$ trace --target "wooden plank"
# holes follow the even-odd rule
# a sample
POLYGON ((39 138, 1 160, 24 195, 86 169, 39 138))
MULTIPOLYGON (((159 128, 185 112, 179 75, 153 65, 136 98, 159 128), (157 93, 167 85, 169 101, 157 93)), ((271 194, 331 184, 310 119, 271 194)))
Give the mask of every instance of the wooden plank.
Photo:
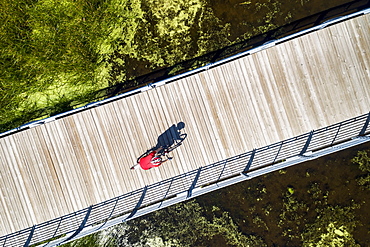
MULTIPOLYGON (((313 89, 316 96, 313 100, 315 100, 315 104, 318 109, 320 109, 320 119, 318 123, 321 126, 325 126, 331 121, 333 113, 330 112, 330 107, 327 103, 328 96, 327 95, 327 91, 321 89, 324 82, 319 78, 322 78, 322 74, 319 72, 322 68, 320 60, 321 56, 323 55, 321 50, 314 47, 309 49, 308 48, 313 45, 320 45, 320 41, 317 35, 311 35, 301 41, 302 46, 306 47, 304 53, 306 58, 308 71, 313 89)), ((317 128, 317 125, 312 127, 317 128)))
POLYGON ((248 92, 244 91, 240 83, 245 84, 243 76, 244 75, 238 74, 238 68, 239 64, 235 61, 225 64, 221 70, 223 73, 225 81, 219 81, 219 86, 222 91, 227 91, 228 95, 227 100, 230 107, 230 118, 234 119, 237 130, 237 135, 233 137, 241 140, 234 146, 235 152, 240 153, 244 152, 249 149, 249 139, 245 136, 250 130, 249 126, 246 125, 248 115, 246 111, 251 110, 245 106, 249 105, 245 100, 246 97, 249 97, 248 92))
MULTIPOLYGON (((215 83, 214 86, 215 100, 215 104, 217 104, 220 116, 222 116, 221 121, 224 131, 228 131, 230 135, 227 135, 229 148, 231 153, 239 153, 238 149, 243 146, 241 138, 240 128, 238 123, 234 109, 234 105, 232 102, 231 97, 229 93, 227 80, 226 78, 226 74, 230 73, 227 68, 231 67, 227 65, 223 65, 215 69, 208 70, 209 73, 211 73, 215 83)), ((225 155, 230 156, 230 152, 229 154, 225 155)))
MULTIPOLYGON (((168 140, 168 144, 174 137, 168 132, 169 128, 171 128, 173 121, 171 121, 171 116, 169 115, 169 111, 171 112, 174 110, 169 108, 172 106, 166 102, 167 95, 164 97, 162 93, 164 87, 161 87, 147 92, 147 97, 148 103, 146 106, 149 111, 147 114, 153 114, 158 123, 156 125, 152 122, 148 124, 153 125, 153 132, 155 133, 155 137, 156 141, 154 146, 160 146, 160 136, 167 136, 168 140)), ((166 165, 160 167, 160 169, 154 169, 157 178, 161 178, 161 180, 172 177, 179 172, 176 166, 170 165, 167 161, 166 165)))
POLYGON ((70 155, 65 151, 69 149, 68 148, 67 140, 65 138, 62 132, 61 127, 59 122, 55 121, 45 126, 52 146, 55 152, 56 159, 58 164, 58 175, 61 181, 63 181, 64 188, 63 189, 66 193, 67 199, 71 204, 74 210, 76 211, 83 208, 83 204, 84 205, 79 196, 79 186, 74 183, 77 178, 75 174, 71 172, 72 168, 70 167, 72 164, 70 157, 70 155))
POLYGON ((54 218, 60 215, 59 206, 59 198, 55 196, 56 190, 53 184, 53 180, 48 171, 46 162, 43 151, 40 147, 41 146, 36 128, 34 128, 29 131, 31 132, 20 141, 28 139, 28 146, 32 147, 32 151, 34 156, 34 162, 32 164, 36 170, 35 171, 37 180, 35 182, 36 190, 39 190, 38 195, 43 204, 45 216, 39 219, 39 222, 41 222, 46 218, 54 218))
POLYGON ((299 45, 296 49, 301 61, 301 64, 304 70, 305 81, 304 82, 307 86, 306 85, 304 94, 308 95, 310 103, 306 106, 310 112, 310 116, 314 116, 310 120, 309 125, 310 129, 315 129, 319 126, 325 126, 327 121, 325 117, 326 113, 325 112, 327 107, 325 101, 326 97, 320 90, 321 83, 319 79, 320 75, 318 74, 319 70, 319 66, 316 66, 316 64, 311 62, 311 61, 315 60, 318 55, 317 49, 311 47, 309 44, 315 42, 309 38, 312 36, 306 37, 308 39, 300 40, 299 45))
POLYGON ((107 196, 108 199, 113 197, 117 195, 116 186, 115 182, 117 179, 112 170, 112 159, 110 154, 108 150, 107 141, 105 137, 105 132, 103 129, 104 121, 96 114, 97 109, 93 109, 89 112, 91 113, 90 119, 91 129, 94 133, 92 137, 93 137, 93 144, 94 150, 96 150, 99 157, 97 157, 98 162, 96 165, 101 172, 104 178, 102 182, 104 183, 106 187, 109 194, 107 196))
POLYGON ((229 156, 232 148, 230 139, 227 134, 224 130, 224 123, 223 119, 225 118, 220 111, 219 104, 216 102, 218 101, 216 93, 217 91, 214 78, 212 73, 206 72, 199 75, 201 83, 198 87, 201 89, 202 95, 207 103, 206 105, 209 119, 212 119, 210 126, 212 126, 212 130, 215 132, 218 149, 221 155, 221 159, 224 159, 229 156))
POLYGON ((108 105, 104 109, 104 111, 96 112, 104 115, 105 122, 102 127, 106 129, 105 132, 107 135, 107 143, 112 159, 113 170, 116 174, 117 178, 116 182, 120 184, 121 189, 115 193, 121 194, 125 191, 130 191, 129 187, 130 187, 126 180, 127 175, 130 171, 131 163, 127 156, 123 146, 127 144, 122 129, 118 120, 116 110, 113 103, 108 105))
POLYGON ((269 69, 270 67, 268 57, 266 54, 269 50, 266 51, 262 51, 258 53, 253 56, 253 63, 256 64, 255 70, 257 71, 255 78, 258 80, 257 83, 260 87, 257 89, 264 100, 261 100, 262 104, 266 109, 265 111, 268 123, 265 124, 268 126, 267 132, 272 132, 269 136, 269 142, 272 143, 277 142, 283 138, 284 134, 284 130, 289 122, 284 123, 281 119, 287 119, 287 115, 280 112, 281 106, 278 102, 281 101, 278 92, 276 95, 273 89, 275 84, 276 84, 273 70, 269 69), (277 130, 279 131, 271 131, 272 129, 277 130))
MULTIPOLYGON (((177 133, 176 134, 177 127, 181 122, 185 125, 183 130, 180 131, 183 133, 187 133, 190 131, 189 127, 186 122, 184 122, 183 116, 180 112, 181 109, 178 108, 179 103, 178 92, 173 83, 167 85, 156 90, 158 97, 161 101, 161 105, 163 110, 164 115, 167 120, 167 126, 164 126, 161 135, 169 131, 171 135, 176 137, 177 133)), ((173 151, 170 155, 173 159, 168 163, 164 166, 167 172, 167 178, 173 177, 175 175, 184 173, 183 167, 189 162, 188 158, 191 154, 187 151, 186 147, 193 144, 186 139, 183 143, 181 147, 173 151)))
POLYGON ((352 59, 352 46, 348 44, 348 47, 345 42, 349 42, 346 38, 349 34, 347 31, 339 27, 331 28, 329 31, 331 42, 336 45, 332 45, 335 52, 335 56, 337 57, 338 63, 336 66, 339 79, 338 82, 338 87, 340 87, 340 92, 346 92, 343 96, 340 97, 341 100, 340 105, 343 110, 343 107, 350 106, 351 109, 359 107, 357 105, 352 103, 351 97, 351 93, 357 94, 357 90, 353 91, 351 80, 357 80, 357 75, 351 75, 350 67, 351 67, 353 62, 352 59), (343 46, 347 46, 347 50, 342 48, 343 46), (348 50, 349 52, 345 51, 348 50))
MULTIPOLYGON (((137 132, 133 129, 134 124, 132 120, 131 113, 125 100, 121 101, 114 102, 115 111, 116 111, 120 126, 122 130, 123 137, 126 142, 122 147, 126 157, 127 162, 130 167, 134 165, 137 159, 146 149, 144 151, 143 149, 138 141, 137 132)), ((129 177, 128 175, 129 180, 129 184, 131 187, 131 191, 145 186, 145 184, 140 173, 130 170, 129 177)))
MULTIPOLYGON (((341 88, 341 92, 346 92, 343 98, 343 106, 350 106, 352 111, 367 111, 369 106, 366 101, 362 100, 362 95, 364 91, 366 92, 368 87, 364 86, 360 84, 352 83, 354 81, 361 81, 363 76, 363 72, 358 70, 357 66, 361 65, 360 58, 362 56, 357 56, 353 38, 352 27, 347 27, 347 25, 337 25, 331 29, 331 33, 336 44, 334 47, 338 50, 338 57, 340 57, 341 63, 339 68, 341 72, 342 77, 339 83, 342 87, 341 88), (357 103, 354 103, 357 101, 352 99, 358 99, 357 103), (335 33, 339 33, 336 37, 335 33)), ((343 118, 347 117, 344 114, 343 118)))
MULTIPOLYGON (((206 81, 205 83, 203 78, 200 73, 198 76, 194 76, 192 80, 191 79, 189 84, 190 90, 192 94, 196 104, 196 109, 198 110, 197 115, 199 119, 201 125, 202 131, 201 130, 202 138, 202 145, 204 145, 204 152, 206 153, 205 160, 202 162, 205 164, 210 164, 222 159, 222 155, 220 152, 220 148, 224 155, 224 149, 220 145, 218 141, 219 137, 218 131, 215 124, 214 117, 208 109, 210 109, 209 104, 213 104, 213 102, 208 102, 205 95, 205 91, 204 84, 208 85, 206 81)), ((199 167, 199 166, 193 168, 195 169, 199 167)), ((207 71, 203 73, 209 73, 207 71)))
POLYGON ((259 142, 257 147, 263 146, 267 143, 272 143, 277 137, 275 133, 273 126, 273 122, 271 118, 271 112, 269 108, 268 103, 264 94, 261 84, 261 77, 259 69, 255 63, 257 58, 254 56, 250 56, 246 58, 243 68, 244 72, 248 77, 250 81, 246 84, 252 98, 254 108, 258 114, 258 118, 254 120, 260 123, 260 127, 257 131, 257 135, 263 137, 259 142))
POLYGON ((260 110, 259 112, 256 106, 257 104, 254 93, 250 88, 251 81, 250 80, 250 76, 246 69, 247 63, 246 65, 247 58, 243 58, 234 62, 237 75, 235 78, 238 83, 239 87, 234 91, 237 93, 237 97, 240 101, 240 103, 235 104, 235 107, 239 107, 237 111, 241 113, 239 117, 244 116, 244 125, 246 126, 245 133, 245 137, 248 142, 248 151, 260 145, 260 138, 257 137, 258 133, 261 133, 261 123, 257 120, 261 119, 260 110))
POLYGON ((290 122, 288 110, 291 109, 291 103, 288 96, 288 92, 286 83, 287 79, 282 71, 282 62, 279 58, 277 49, 270 49, 263 53, 264 58, 266 65, 266 70, 268 71, 270 79, 267 94, 272 96, 271 99, 272 104, 274 107, 274 111, 277 116, 276 121, 279 121, 279 130, 277 134, 281 140, 293 136, 293 134, 290 126, 290 122))
POLYGON ((244 100, 246 107, 240 112, 245 112, 248 117, 249 133, 247 137, 250 143, 253 148, 259 147, 263 143, 265 142, 265 138, 264 134, 261 138, 257 138, 258 133, 263 133, 263 126, 262 117, 261 113, 258 108, 258 103, 255 96, 255 93, 252 88, 252 77, 251 72, 249 68, 249 57, 244 57, 239 60, 234 64, 236 64, 236 68, 239 73, 239 77, 242 79, 240 84, 242 89, 243 95, 239 95, 242 99, 244 94, 244 100))
POLYGON ((73 134, 70 135, 67 129, 69 125, 66 126, 66 122, 64 118, 58 121, 57 128, 61 139, 63 143, 63 150, 65 154, 66 161, 65 172, 71 179, 70 184, 72 185, 72 189, 75 190, 75 195, 79 197, 77 201, 81 204, 78 207, 85 208, 91 205, 92 200, 90 197, 89 191, 86 185, 88 185, 87 179, 84 173, 83 165, 78 162, 75 144, 77 140, 73 134))
POLYGON ((3 145, 2 145, 4 157, 6 161, 7 166, 3 166, 2 172, 5 172, 6 178, 8 178, 6 182, 8 191, 7 192, 7 198, 11 198, 10 210, 11 214, 16 230, 22 229, 22 226, 29 226, 36 222, 36 218, 26 187, 29 180, 24 181, 22 174, 18 166, 20 163, 19 158, 21 157, 14 142, 13 136, 8 136, 8 138, 4 139, 3 145))
MULTIPOLYGON (((147 150, 149 145, 150 145, 150 141, 146 137, 145 139, 143 133, 141 130, 140 131, 136 112, 134 115, 135 111, 131 101, 130 101, 126 99, 121 103, 124 103, 120 106, 125 110, 120 112, 125 114, 124 115, 124 119, 126 119, 128 131, 129 132, 131 133, 131 139, 129 139, 132 143, 134 150, 138 150, 140 151, 133 152, 132 155, 134 155, 134 159, 136 162, 137 157, 138 157, 147 150)), ((144 180, 143 173, 141 172, 137 172, 133 171, 133 175, 134 173, 137 180, 138 178, 138 184, 139 188, 144 187, 146 183, 144 180)))
MULTIPOLYGON (((213 138, 215 129, 210 128, 211 125, 209 121, 210 117, 205 110, 204 101, 201 100, 199 89, 197 86, 200 82, 200 77, 194 76, 187 79, 186 88, 187 96, 189 98, 191 98, 191 107, 194 120, 198 129, 199 135, 201 142, 192 144, 195 148, 196 146, 199 151, 191 168, 192 170, 196 169, 201 166, 212 163, 216 161, 215 154, 216 148, 213 144, 211 138, 213 138)), ((194 156, 194 153, 189 154, 194 156)))
POLYGON ((97 189, 100 189, 103 193, 101 194, 102 200, 106 200, 114 197, 114 191, 110 182, 111 178, 108 176, 105 163, 106 155, 102 146, 100 135, 91 111, 83 112, 79 117, 79 121, 81 125, 84 129, 84 136, 87 145, 85 147, 89 152, 89 156, 90 160, 89 162, 91 169, 95 175, 95 178, 97 189))
MULTIPOLYGON (((154 129, 153 125, 155 124, 154 117, 152 113, 144 114, 144 116, 140 110, 140 106, 139 104, 140 100, 139 97, 131 97, 127 100, 131 108, 130 108, 132 120, 134 121, 135 127, 134 131, 138 133, 140 146, 142 147, 142 150, 147 150, 152 148, 153 143, 155 139, 154 131, 151 129, 154 129), (148 119, 147 127, 143 120, 147 117, 153 120, 153 124, 148 125, 149 121, 148 119)), ((155 179, 152 174, 152 170, 146 171, 140 169, 135 171, 139 173, 145 185, 151 184, 155 179)), ((147 97, 147 93, 144 93, 145 98, 147 97)))
POLYGON ((55 166, 50 155, 51 150, 49 149, 43 135, 41 130, 45 128, 44 126, 40 126, 34 129, 35 133, 35 138, 36 146, 38 147, 39 157, 43 166, 44 179, 46 179, 50 185, 50 192, 52 197, 55 204, 52 204, 54 210, 55 217, 62 214, 63 215, 68 213, 64 196, 60 182, 56 172, 55 171, 55 166))
POLYGON ((3 147, 5 144, 5 139, 0 139, 0 164, 8 164, 0 170, 0 189, 1 213, 0 215, 3 226, 0 230, 1 232, 1 236, 6 234, 6 230, 7 231, 15 232, 19 227, 15 224, 18 222, 14 216, 20 216, 19 213, 23 210, 19 208, 20 204, 15 197, 18 195, 14 187, 11 175, 7 168, 9 164, 8 162, 5 157, 5 153, 3 151, 3 147))
POLYGON ((291 52, 289 56, 292 56, 291 70, 294 71, 295 78, 294 87, 295 93, 298 93, 300 96, 298 104, 302 106, 301 108, 296 108, 303 113, 301 120, 305 123, 302 127, 302 131, 309 131, 315 128, 320 125, 323 121, 320 116, 323 112, 320 104, 316 104, 315 102, 318 102, 317 93, 316 89, 314 85, 316 78, 311 77, 311 67, 310 60, 305 60, 305 54, 311 54, 301 42, 297 41, 298 42, 292 42, 292 46, 288 47, 291 52))
POLYGON ((209 135, 210 139, 209 143, 213 146, 214 153, 212 163, 216 161, 224 159, 226 155, 223 143, 221 139, 220 132, 219 125, 218 116, 214 114, 215 110, 213 101, 208 100, 211 98, 210 93, 208 87, 208 82, 209 84, 207 73, 200 73, 197 85, 197 89, 199 93, 199 99, 204 106, 202 110, 202 114, 206 120, 208 125, 205 132, 209 135))
MULTIPOLYGON (((0 222, 2 228, 7 229, 12 231, 16 231, 12 222, 12 218, 10 217, 10 213, 6 200, 4 199, 5 195, 1 192, 5 189, 2 182, 0 181, 0 222)), ((0 179, 2 179, 1 173, 0 175, 0 179)), ((3 235, 2 233, 1 236, 3 235)))
MULTIPOLYGON (((184 116, 183 109, 183 104, 187 104, 187 102, 183 101, 185 99, 180 98, 179 87, 175 84, 171 83, 170 85, 167 85, 163 93, 163 87, 157 90, 158 95, 162 97, 163 101, 162 106, 164 110, 168 112, 170 106, 172 110, 171 115, 174 114, 173 121, 169 122, 167 126, 164 126, 160 134, 168 133, 171 137, 177 134, 176 133, 172 133, 171 128, 176 129, 177 124, 181 122, 185 123, 186 132, 189 132, 191 128, 188 121, 184 116)), ((168 171, 169 175, 180 174, 188 170, 188 166, 192 161, 189 160, 189 156, 185 153, 185 147, 189 147, 189 145, 192 145, 191 138, 186 140, 186 146, 182 146, 181 149, 174 150, 170 155, 174 157, 172 161, 168 164, 164 165, 168 171)), ((192 114, 189 111, 188 114, 192 114)))
MULTIPOLYGON (((370 20, 369 14, 363 17, 365 18, 358 18, 350 20, 348 24, 348 31, 351 31, 353 33, 352 36, 351 43, 354 49, 354 55, 357 59, 357 64, 353 67, 356 68, 355 73, 359 71, 363 73, 359 73, 360 81, 364 82, 361 87, 361 91, 366 95, 370 95, 370 88, 366 86, 366 83, 369 79, 370 57, 366 51, 370 45, 370 38, 368 34, 370 31, 370 27, 368 24, 370 20)), ((369 98, 364 98, 367 99, 367 105, 369 105, 369 98)))
POLYGON ((30 198, 31 204, 34 210, 35 214, 36 223, 41 223, 44 218, 53 218, 50 214, 53 210, 50 203, 49 193, 48 186, 46 181, 41 175, 43 169, 42 165, 37 158, 38 151, 37 147, 33 141, 33 131, 29 131, 28 133, 22 132, 18 134, 13 136, 15 143, 19 149, 20 154, 22 158, 19 164, 19 168, 23 178, 26 182, 26 186, 27 192, 30 198))
POLYGON ((135 164, 138 156, 139 156, 138 151, 135 152, 135 147, 134 138, 132 138, 132 133, 130 127, 129 129, 129 124, 130 120, 129 115, 130 113, 125 111, 122 101, 112 103, 113 107, 116 115, 117 115, 117 123, 122 136, 122 143, 120 148, 122 153, 122 171, 125 175, 127 190, 128 191, 134 190, 141 187, 140 183, 138 181, 133 174, 135 172, 129 169, 129 168, 135 164))
POLYGON ((47 125, 42 125, 37 129, 39 133, 39 137, 40 135, 44 141, 44 146, 42 148, 48 152, 49 156, 48 158, 50 159, 52 166, 49 167, 50 170, 53 171, 54 175, 54 180, 56 184, 57 184, 59 189, 58 192, 60 191, 61 193, 59 198, 61 206, 62 204, 65 211, 66 212, 72 212, 72 211, 74 207, 71 201, 68 196, 68 191, 63 177, 59 167, 59 161, 57 151, 54 147, 53 143, 55 139, 51 139, 49 135, 49 131, 47 127, 47 125))
POLYGON ((91 174, 91 181, 90 185, 94 192, 94 197, 98 201, 104 200, 107 196, 108 190, 104 182, 104 178, 100 170, 98 165, 98 161, 95 156, 96 154, 90 137, 91 131, 88 131, 89 125, 85 121, 85 117, 83 117, 83 114, 77 114, 71 116, 75 125, 76 131, 76 142, 81 139, 80 144, 83 147, 78 147, 80 153, 83 157, 80 158, 80 163, 83 164, 84 168, 86 172, 91 174))
POLYGON ((113 160, 114 153, 113 148, 111 144, 111 139, 116 138, 108 133, 112 131, 112 127, 110 122, 106 121, 106 114, 103 115, 105 108, 100 108, 91 110, 93 120, 94 119, 99 138, 97 145, 99 146, 102 157, 101 161, 103 162, 100 164, 106 168, 104 170, 109 181, 106 181, 109 185, 114 196, 120 195, 123 191, 117 175, 118 172, 115 167, 113 160))
POLYGON ((63 118, 62 120, 65 130, 65 134, 70 144, 70 151, 73 158, 72 162, 74 167, 74 172, 78 173, 79 185, 84 193, 84 197, 85 205, 91 205, 100 201, 98 192, 95 186, 94 180, 87 156, 87 153, 85 152, 83 143, 84 141, 81 137, 79 133, 84 133, 79 131, 80 127, 73 117, 69 117, 67 118, 63 118))
MULTIPOLYGON (((161 126, 166 126, 166 122, 164 117, 160 110, 160 103, 156 97, 152 98, 150 96, 155 89, 151 92, 145 92, 145 97, 137 97, 137 103, 138 109, 142 118, 143 119, 147 119, 143 121, 146 127, 147 133, 151 140, 151 147, 153 148, 158 145, 158 140, 159 133, 161 133, 165 127, 161 126)), ((152 168, 144 173, 148 176, 146 183, 150 184, 161 181, 162 177, 159 171, 160 168, 152 168)), ((148 148, 149 150, 149 145, 148 148)))
POLYGON ((307 116, 305 104, 304 95, 301 95, 297 85, 300 81, 300 77, 295 74, 295 71, 290 69, 295 67, 295 63, 298 62, 290 58, 290 56, 294 56, 290 50, 294 45, 289 42, 284 46, 278 46, 278 55, 282 65, 281 69, 283 74, 286 81, 281 81, 278 83, 283 83, 289 97, 284 99, 290 103, 285 106, 287 107, 285 112, 287 113, 290 125, 290 128, 293 135, 297 135, 297 133, 302 133, 306 132, 309 127, 308 123, 306 123, 305 118, 307 116))
POLYGON ((193 95, 191 95, 189 87, 189 83, 192 83, 186 78, 176 83, 178 95, 180 100, 177 102, 179 111, 182 111, 182 115, 184 116, 184 121, 187 125, 191 131, 187 138, 187 143, 192 145, 187 147, 190 149, 190 155, 186 164, 183 164, 184 171, 190 171, 194 169, 205 164, 205 159, 206 153, 203 145, 204 139, 201 126, 202 123, 200 122, 198 109, 195 105, 195 99, 193 95))

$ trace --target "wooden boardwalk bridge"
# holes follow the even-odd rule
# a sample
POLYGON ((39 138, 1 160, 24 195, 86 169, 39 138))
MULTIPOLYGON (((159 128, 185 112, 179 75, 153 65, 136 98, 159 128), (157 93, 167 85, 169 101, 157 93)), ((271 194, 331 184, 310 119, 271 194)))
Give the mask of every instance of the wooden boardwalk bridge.
POLYGON ((370 15, 366 14, 310 33, 180 79, 163 86, 156 86, 149 90, 22 131, 0 138, 0 236, 6 235, 85 208, 146 186, 245 152, 290 138, 370 112, 370 15), (188 134, 183 144, 173 152, 174 159, 158 168, 147 171, 129 169, 143 152, 156 145, 160 136, 168 143, 177 138, 178 132, 188 134), (179 123, 185 127, 179 129, 179 123))

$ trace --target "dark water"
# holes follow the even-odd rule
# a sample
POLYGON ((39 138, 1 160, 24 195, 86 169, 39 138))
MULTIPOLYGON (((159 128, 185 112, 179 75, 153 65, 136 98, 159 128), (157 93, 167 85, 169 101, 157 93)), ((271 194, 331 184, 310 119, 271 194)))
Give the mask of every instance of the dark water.
MULTIPOLYGON (((359 150, 370 150, 370 142, 363 145, 312 161, 297 165, 287 169, 283 172, 276 172, 242 183, 224 189, 198 198, 198 202, 205 207, 215 205, 229 212, 244 234, 261 236, 269 246, 302 246, 301 236, 307 229, 307 225, 313 222, 326 208, 344 207, 357 204, 358 208, 353 209, 356 225, 352 235, 358 245, 369 246, 370 242, 369 230, 370 222, 370 191, 362 189, 358 184, 357 179, 364 174, 358 169, 358 165, 352 163, 350 159, 355 156, 359 150), (281 216, 287 197, 293 197, 306 206, 302 207, 295 205, 294 210, 286 214, 285 218, 281 216), (290 188, 294 193, 289 192, 290 188), (314 197, 314 187, 316 192, 314 197)), ((331 217, 323 218, 323 226, 331 221, 345 225, 347 222, 340 222, 340 216, 331 215, 331 217)))
POLYGON ((277 27, 287 24, 287 22, 292 22, 331 8, 338 6, 345 3, 350 2, 345 0, 331 0, 327 1, 317 0, 282 0, 284 1, 258 0, 247 1, 239 0, 218 0, 214 1, 209 1, 209 4, 214 11, 215 14, 224 24, 229 23, 231 24, 231 34, 230 38, 232 41, 246 33, 250 33, 258 27, 268 24, 277 27))

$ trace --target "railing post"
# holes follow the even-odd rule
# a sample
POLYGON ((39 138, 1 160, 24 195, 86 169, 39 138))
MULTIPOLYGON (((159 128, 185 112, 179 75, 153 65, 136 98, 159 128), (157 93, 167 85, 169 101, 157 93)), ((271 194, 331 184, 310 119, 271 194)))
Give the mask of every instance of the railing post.
POLYGON ((365 133, 370 121, 370 113, 369 111, 367 118, 363 127, 359 134, 359 136, 363 136, 365 133))
POLYGON ((307 150, 311 141, 314 131, 311 131, 304 146, 301 151, 299 155, 301 156, 305 153, 306 153, 307 150))
POLYGON ((218 177, 217 181, 219 181, 223 173, 228 162, 228 159, 224 160, 223 164, 224 162, 224 164, 222 169, 218 177))
POLYGON ((253 149, 252 153, 246 167, 244 169, 242 173, 243 175, 247 175, 243 173, 245 173, 248 172, 253 162, 254 157, 256 152, 256 149, 253 149))
POLYGON ((191 197, 192 193, 192 191, 194 188, 199 178, 201 170, 201 166, 198 170, 196 175, 187 193, 187 197, 185 198, 187 198, 191 197))
POLYGON ((24 243, 24 247, 28 247, 31 241, 33 234, 35 230, 35 225, 34 225, 31 230, 28 238, 25 244, 24 243))
POLYGON ((82 231, 85 226, 90 214, 92 210, 93 205, 92 207, 91 205, 88 209, 84 219, 77 230, 69 237, 61 243, 63 243, 73 239, 76 236, 82 231))
POLYGON ((148 186, 145 186, 143 190, 143 193, 142 193, 140 198, 137 204, 133 210, 130 214, 124 221, 125 221, 134 216, 136 213, 138 209, 141 205, 143 201, 147 191, 148 186))
POLYGON ((331 145, 333 145, 337 137, 342 126, 342 122, 338 124, 340 125, 339 126, 335 135, 331 143, 331 145))
POLYGON ((274 159, 272 163, 275 163, 279 155, 283 145, 283 141, 280 142, 279 150, 278 150, 274 159))
POLYGON ((114 206, 109 215, 105 220, 104 218, 105 222, 99 227, 99 229, 105 226, 105 225, 109 219, 110 219, 114 212, 119 200, 119 197, 117 197, 117 200, 116 198, 114 206))

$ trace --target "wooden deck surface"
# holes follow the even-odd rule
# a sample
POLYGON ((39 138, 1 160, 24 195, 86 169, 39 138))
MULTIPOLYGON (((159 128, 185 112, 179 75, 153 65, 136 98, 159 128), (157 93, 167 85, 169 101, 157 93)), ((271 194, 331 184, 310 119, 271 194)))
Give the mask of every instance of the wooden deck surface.
POLYGON ((365 15, 300 37, 276 46, 157 88, 5 137, 0 139, 0 234, 4 235, 78 210, 150 184, 247 151, 273 143, 348 119, 370 111, 370 15, 365 15), (174 133, 174 126, 181 122, 186 126, 181 130, 188 135, 183 144, 173 152, 174 159, 158 168, 147 171, 129 169, 143 152, 157 144, 157 139, 163 133, 174 133))

